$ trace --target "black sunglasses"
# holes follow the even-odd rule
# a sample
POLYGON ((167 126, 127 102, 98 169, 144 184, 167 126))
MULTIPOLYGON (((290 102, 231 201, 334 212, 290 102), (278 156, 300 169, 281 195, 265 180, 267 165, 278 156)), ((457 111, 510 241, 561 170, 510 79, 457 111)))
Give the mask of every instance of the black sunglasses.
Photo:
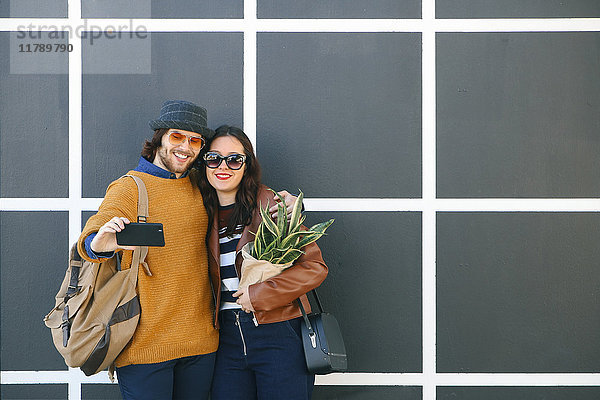
POLYGON ((225 160, 226 164, 230 169, 235 170, 239 170, 243 165, 246 159, 246 155, 236 154, 232 154, 227 156, 223 156, 215 152, 209 152, 204 154, 203 158, 205 165, 209 168, 214 169, 218 168, 223 160, 225 160))

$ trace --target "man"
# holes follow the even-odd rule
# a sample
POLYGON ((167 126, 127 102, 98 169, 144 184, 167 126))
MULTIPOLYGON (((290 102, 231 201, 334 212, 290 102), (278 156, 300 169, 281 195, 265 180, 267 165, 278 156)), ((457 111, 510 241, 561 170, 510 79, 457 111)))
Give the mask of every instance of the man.
MULTIPOLYGON (((124 399, 151 399, 186 398, 203 399, 208 397, 218 340, 218 334, 213 325, 212 310, 213 295, 209 280, 205 239, 208 221, 200 192, 190 178, 190 170, 205 143, 215 133, 207 127, 206 109, 185 101, 167 101, 162 106, 159 118, 150 122, 150 126, 155 132, 153 138, 145 143, 137 168, 127 173, 142 178, 147 188, 149 203, 149 222, 160 222, 164 225, 165 247, 150 247, 146 259, 150 272, 140 268, 138 280, 138 292, 142 311, 139 323, 132 340, 115 361, 120 389, 124 399)), ((116 234, 137 218, 137 187, 132 179, 125 177, 111 183, 97 213, 88 220, 78 241, 78 251, 84 259, 99 262, 114 256, 116 251, 123 251, 121 264, 123 269, 131 266, 133 247, 117 246, 116 234)), ((283 191, 287 204, 291 205, 296 198, 283 191)))

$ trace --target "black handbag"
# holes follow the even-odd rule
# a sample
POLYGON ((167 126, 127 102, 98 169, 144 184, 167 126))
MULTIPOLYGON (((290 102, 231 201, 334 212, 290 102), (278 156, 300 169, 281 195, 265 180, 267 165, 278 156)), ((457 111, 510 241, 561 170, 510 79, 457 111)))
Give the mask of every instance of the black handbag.
POLYGON ((301 323, 301 329, 304 351, 307 367, 310 373, 314 374, 323 375, 335 372, 343 372, 347 370, 347 355, 343 339, 339 325, 336 319, 332 314, 324 312, 320 301, 315 290, 312 291, 318 307, 318 312, 312 312, 308 316, 301 302, 298 298, 299 306, 303 316, 301 323))

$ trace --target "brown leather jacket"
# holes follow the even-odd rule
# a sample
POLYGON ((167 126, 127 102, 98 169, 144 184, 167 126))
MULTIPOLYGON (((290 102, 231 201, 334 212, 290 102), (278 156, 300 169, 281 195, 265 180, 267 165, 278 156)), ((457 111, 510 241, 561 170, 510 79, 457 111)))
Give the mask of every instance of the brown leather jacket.
MULTIPOLYGON (((310 306, 305 293, 319 286, 324 280, 328 271, 321 254, 319 247, 314 242, 303 248, 304 254, 294 262, 293 266, 286 269, 280 274, 257 284, 250 285, 248 289, 251 302, 255 310, 256 321, 260 324, 278 322, 295 318, 302 315, 299 308, 294 300, 300 297, 306 311, 310 313, 310 306)), ((209 258, 209 268, 215 303, 215 325, 218 329, 218 315, 220 303, 220 290, 221 284, 219 259, 220 253, 218 237, 218 215, 215 215, 208 240, 209 258)), ((250 232, 256 232, 259 225, 262 220, 258 209, 256 209, 250 225, 245 227, 236 249, 236 270, 239 278, 242 261, 241 248, 247 243, 254 240, 254 235, 250 232)), ((273 194, 263 185, 259 190, 257 204, 271 207, 274 203, 273 194)))

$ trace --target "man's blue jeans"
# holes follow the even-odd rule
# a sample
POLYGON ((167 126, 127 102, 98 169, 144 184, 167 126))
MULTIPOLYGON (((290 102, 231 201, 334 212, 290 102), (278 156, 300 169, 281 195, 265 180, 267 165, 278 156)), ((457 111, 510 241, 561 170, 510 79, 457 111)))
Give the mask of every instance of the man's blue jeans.
POLYGON ((314 375, 310 374, 306 367, 300 333, 300 318, 276 323, 255 325, 252 320, 252 315, 239 310, 227 310, 220 312, 220 342, 216 360, 211 396, 211 400, 251 400, 255 399, 264 400, 307 400, 311 398, 314 382, 314 375), (236 315, 239 317, 239 325, 236 315))
POLYGON ((160 363, 146 364, 135 364, 116 369, 120 390, 124 400, 147 400, 154 399, 158 400, 171 399, 207 399, 210 389, 216 353, 180 358, 160 363))

